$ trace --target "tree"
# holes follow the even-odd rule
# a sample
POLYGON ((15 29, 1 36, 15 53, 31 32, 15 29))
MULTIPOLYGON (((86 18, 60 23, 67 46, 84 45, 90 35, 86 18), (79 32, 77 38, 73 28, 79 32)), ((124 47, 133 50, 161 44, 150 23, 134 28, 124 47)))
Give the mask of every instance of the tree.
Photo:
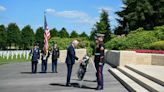
POLYGON ((35 38, 35 42, 38 43, 39 43, 39 48, 42 49, 44 45, 44 31, 43 27, 39 27, 36 31, 35 38))
POLYGON ((95 30, 95 25, 92 29, 92 31, 91 31, 89 39, 92 41, 96 40, 95 39, 96 32, 97 33, 98 33, 96 29, 95 30))
POLYGON ((84 32, 82 32, 79 36, 79 37, 83 37, 88 38, 88 35, 84 32))
POLYGON ((122 26, 119 26, 115 28, 114 31, 115 36, 116 35, 120 35, 125 34, 125 32, 122 26))
POLYGON ((69 34, 65 28, 63 27, 59 32, 59 37, 64 38, 69 38, 69 34))
POLYGON ((56 28, 54 28, 50 30, 51 37, 59 37, 59 33, 56 28))
POLYGON ((34 34, 33 30, 30 25, 25 26, 22 30, 21 35, 21 42, 24 50, 25 49, 30 49, 30 46, 32 46, 34 42, 34 34))
POLYGON ((12 43, 15 47, 16 49, 18 45, 19 47, 20 39, 21 39, 20 30, 16 23, 10 23, 7 28, 7 43, 11 50, 12 43))
POLYGON ((149 1, 152 6, 154 11, 153 18, 152 18, 155 26, 159 26, 164 25, 164 1, 162 0, 149 0, 149 1))
POLYGON ((6 49, 7 36, 6 29, 4 25, 0 25, 0 49, 6 49))
POLYGON ((100 33, 105 34, 104 42, 108 42, 106 41, 110 40, 110 36, 111 34, 109 21, 108 16, 109 18, 108 12, 106 10, 102 10, 101 14, 100 15, 100 20, 98 23, 97 21, 93 28, 91 32, 91 37, 89 38, 93 40, 96 33, 100 33))
POLYGON ((142 27, 147 30, 147 29, 149 30, 154 28, 152 27, 159 25, 163 25, 164 23, 164 13, 163 9, 164 11, 164 5, 163 7, 164 3, 163 0, 155 0, 157 1, 151 0, 123 0, 123 4, 124 2, 125 7, 121 7, 124 9, 121 11, 115 13, 120 17, 118 20, 119 24, 125 29, 128 23, 128 25, 130 30, 134 30, 140 28, 138 27, 142 27))
POLYGON ((79 36, 77 32, 76 31, 72 31, 70 35, 70 38, 77 38, 79 36))

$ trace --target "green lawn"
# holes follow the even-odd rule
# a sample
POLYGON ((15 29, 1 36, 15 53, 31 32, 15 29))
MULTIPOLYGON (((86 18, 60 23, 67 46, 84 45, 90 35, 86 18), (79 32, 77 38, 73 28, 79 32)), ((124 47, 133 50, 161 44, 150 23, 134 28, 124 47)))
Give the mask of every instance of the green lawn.
POLYGON ((0 57, 0 65, 9 63, 18 62, 29 62, 30 60, 30 58, 27 59, 24 57, 21 58, 18 56, 17 60, 15 55, 12 60, 11 56, 9 56, 8 60, 5 56, 5 58, 0 57))

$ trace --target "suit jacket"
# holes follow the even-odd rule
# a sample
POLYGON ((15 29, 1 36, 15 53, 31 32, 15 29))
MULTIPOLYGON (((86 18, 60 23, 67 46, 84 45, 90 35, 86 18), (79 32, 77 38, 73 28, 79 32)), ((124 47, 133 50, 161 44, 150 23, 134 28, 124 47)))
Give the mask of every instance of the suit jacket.
POLYGON ((72 66, 75 62, 75 60, 78 60, 78 57, 76 57, 75 50, 73 46, 71 44, 67 49, 67 53, 66 62, 65 60, 66 64, 72 64, 72 66))

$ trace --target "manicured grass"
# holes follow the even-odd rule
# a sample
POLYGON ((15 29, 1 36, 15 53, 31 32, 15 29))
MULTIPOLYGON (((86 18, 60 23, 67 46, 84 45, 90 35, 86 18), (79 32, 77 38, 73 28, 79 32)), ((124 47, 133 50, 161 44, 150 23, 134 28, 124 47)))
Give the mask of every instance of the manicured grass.
POLYGON ((15 55, 12 59, 10 55, 8 59, 6 58, 8 57, 2 58, 4 57, 0 57, 0 65, 9 63, 18 62, 29 62, 30 60, 30 56, 27 60, 26 58, 22 56, 22 58, 19 57, 19 54, 17 60, 15 55))

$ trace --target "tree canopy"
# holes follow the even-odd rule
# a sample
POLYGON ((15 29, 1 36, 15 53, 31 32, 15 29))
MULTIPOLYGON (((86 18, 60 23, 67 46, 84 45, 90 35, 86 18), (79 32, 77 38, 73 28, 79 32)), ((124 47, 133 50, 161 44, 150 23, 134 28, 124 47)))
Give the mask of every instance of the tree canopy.
POLYGON ((59 37, 64 38, 69 38, 69 34, 65 28, 63 27, 59 32, 59 37))
POLYGON ((0 44, 0 49, 6 49, 7 36, 6 29, 4 25, 0 25, 0 42, 1 46, 0 44))
POLYGON ((59 33, 57 29, 55 28, 54 28, 50 30, 51 37, 59 37, 59 33))
POLYGON ((110 40, 111 31, 109 21, 109 16, 107 11, 106 10, 102 10, 101 15, 100 13, 100 18, 99 22, 96 22, 96 23, 92 29, 90 39, 93 40, 96 33, 100 33, 105 34, 104 42, 106 42, 110 40))
POLYGON ((88 38, 88 35, 84 32, 82 32, 79 36, 79 37, 83 37, 88 38))
POLYGON ((156 1, 152 0, 122 0, 124 5, 124 7, 122 7, 122 10, 115 13, 121 18, 117 19, 119 24, 121 25, 117 27, 121 27, 125 30, 128 26, 129 30, 134 30, 140 28, 138 27, 142 27, 147 30, 153 29, 155 26, 159 26, 164 24, 164 4, 163 0, 154 0, 156 1))
POLYGON ((79 36, 77 32, 76 31, 72 31, 70 35, 70 38, 77 38, 79 36))
POLYGON ((7 43, 10 48, 11 48, 11 45, 14 44, 16 48, 17 47, 21 44, 20 43, 21 39, 20 30, 16 23, 10 23, 7 28, 7 43))
POLYGON ((39 48, 42 49, 44 44, 44 31, 43 27, 39 27, 36 31, 35 38, 35 40, 38 44, 39 42, 39 48))
POLYGON ((35 38, 34 39, 34 34, 33 30, 30 25, 26 25, 22 30, 21 35, 21 41, 23 49, 30 49, 30 46, 32 46, 34 42, 35 38))

